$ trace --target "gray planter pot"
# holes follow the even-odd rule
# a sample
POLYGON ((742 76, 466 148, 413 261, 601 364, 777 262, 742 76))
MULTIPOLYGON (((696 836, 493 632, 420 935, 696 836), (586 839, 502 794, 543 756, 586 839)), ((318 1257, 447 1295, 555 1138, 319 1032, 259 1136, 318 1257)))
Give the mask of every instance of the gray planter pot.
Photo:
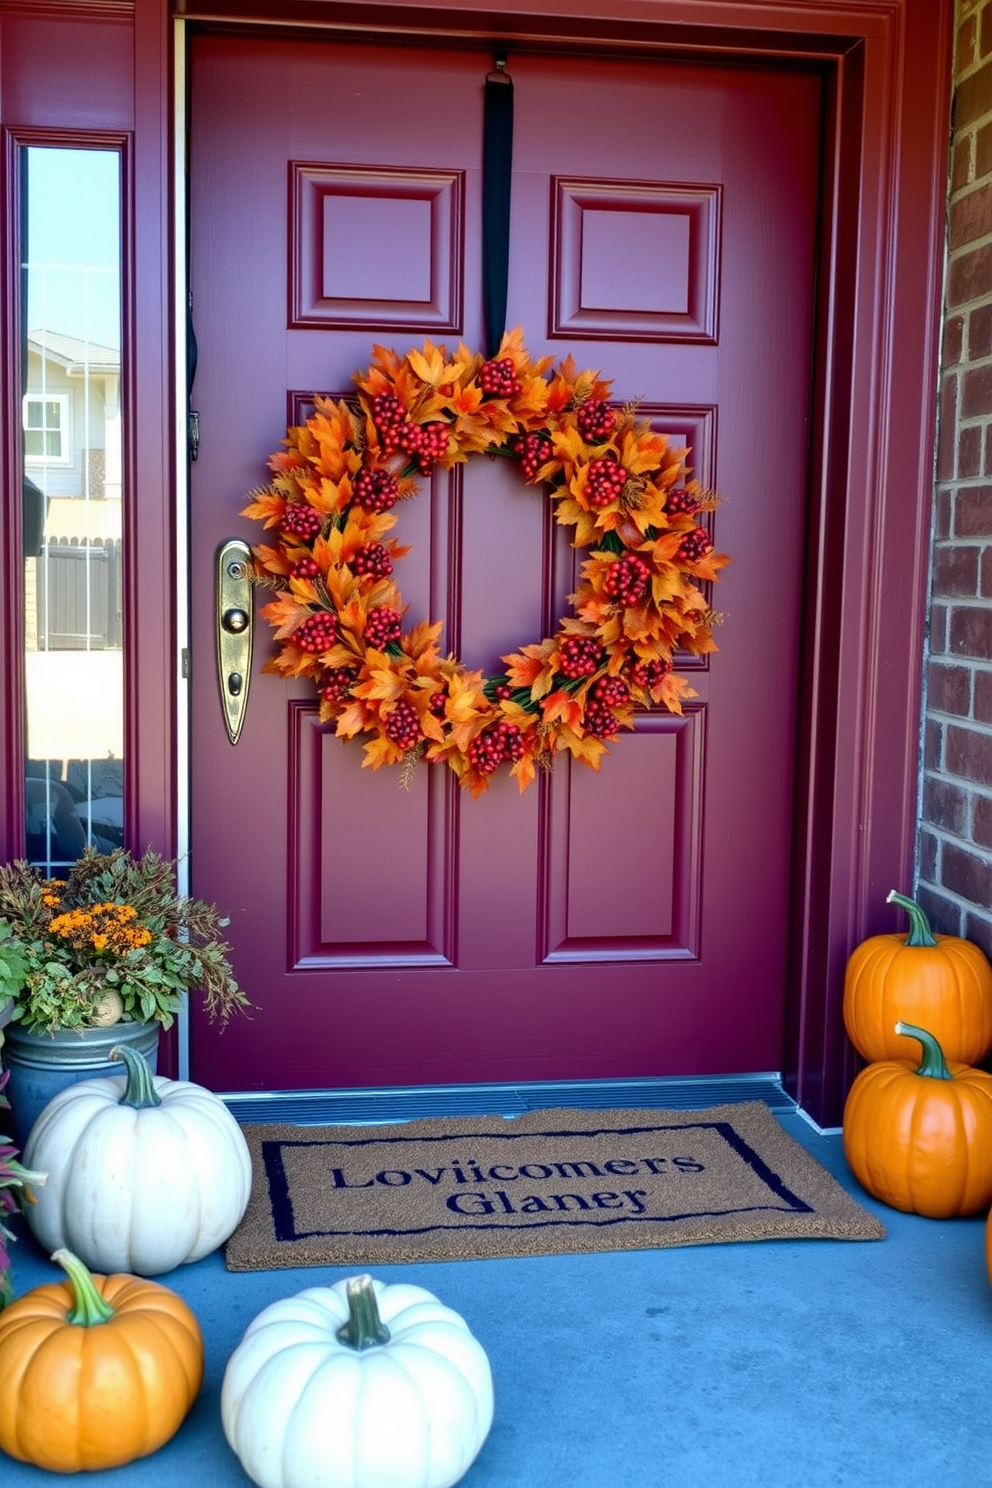
POLYGON ((4 1042, 0 1058, 10 1073, 6 1093, 11 1105, 10 1119, 16 1144, 23 1150, 34 1121, 52 1098, 70 1085, 82 1080, 115 1076, 123 1080, 122 1065, 110 1060, 110 1052, 117 1045, 126 1043, 144 1055, 154 1072, 157 1068, 157 1056, 160 1027, 158 1023, 123 1022, 109 1027, 61 1030, 52 1035, 27 1031, 18 1023, 9 1023, 4 1031, 4 1042))

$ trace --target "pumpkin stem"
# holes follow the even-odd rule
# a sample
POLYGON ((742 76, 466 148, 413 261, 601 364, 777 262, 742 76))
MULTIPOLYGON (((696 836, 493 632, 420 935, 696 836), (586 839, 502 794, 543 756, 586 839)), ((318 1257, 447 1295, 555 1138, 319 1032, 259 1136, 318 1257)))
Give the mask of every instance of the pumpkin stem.
POLYGON ((99 1293, 90 1272, 79 1258, 63 1247, 52 1254, 51 1259, 62 1267, 69 1277, 74 1303, 66 1318, 68 1323, 88 1327, 108 1322, 114 1315, 114 1309, 99 1293))
POLYGON ((935 1037, 927 1031, 913 1025, 900 1021, 895 1024, 895 1033, 917 1039, 923 1045, 923 1055, 922 1062, 916 1073, 921 1076, 942 1080, 953 1080, 953 1076, 947 1067, 940 1045, 935 1037))
POLYGON ((119 1104, 136 1109, 156 1107, 162 1104, 161 1099, 156 1092, 151 1071, 147 1061, 139 1052, 125 1045, 118 1045, 111 1049, 109 1058, 114 1061, 124 1061, 126 1068, 126 1086, 119 1104))
POLYGON ((368 1274, 348 1279, 346 1288, 349 1308, 349 1319, 336 1332, 337 1339, 344 1345, 359 1351, 378 1345, 384 1345, 389 1341, 390 1332, 381 1319, 371 1278, 368 1274))
POLYGON ((906 911, 910 918, 910 932, 904 944, 911 947, 932 947, 938 944, 923 910, 915 901, 893 890, 888 894, 886 902, 896 904, 906 911))

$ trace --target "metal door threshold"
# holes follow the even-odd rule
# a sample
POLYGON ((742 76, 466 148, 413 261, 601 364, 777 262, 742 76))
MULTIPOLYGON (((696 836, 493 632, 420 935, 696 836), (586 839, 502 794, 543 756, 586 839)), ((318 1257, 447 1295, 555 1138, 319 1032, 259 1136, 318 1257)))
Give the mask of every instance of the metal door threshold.
POLYGON ((222 1097, 239 1123, 310 1125, 340 1124, 345 1125, 385 1124, 426 1117, 497 1114, 508 1117, 547 1107, 573 1107, 581 1109, 639 1108, 693 1110, 718 1105, 760 1100, 776 1112, 794 1112, 798 1105, 784 1090, 778 1073, 764 1073, 728 1076, 508 1083, 231 1093, 222 1097))

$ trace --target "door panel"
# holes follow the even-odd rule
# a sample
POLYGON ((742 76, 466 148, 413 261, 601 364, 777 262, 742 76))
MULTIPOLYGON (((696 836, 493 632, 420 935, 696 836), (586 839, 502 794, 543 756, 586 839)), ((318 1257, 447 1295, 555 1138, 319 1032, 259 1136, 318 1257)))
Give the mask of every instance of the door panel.
MULTIPOLYGON (((613 380, 616 402, 632 401, 678 444, 691 444, 696 475, 728 497, 713 516, 717 547, 734 555, 713 599, 726 616, 713 658, 684 660, 697 696, 682 715, 643 713, 596 773, 564 761, 522 796, 504 775, 474 802, 437 768, 419 767, 404 790, 394 770, 363 771, 360 740, 345 745, 319 725, 311 688, 259 673, 272 644, 260 624, 246 723, 238 745, 227 743, 212 661, 214 550, 232 534, 259 541, 259 529, 236 515, 315 390, 343 396, 378 342, 404 351, 427 337, 481 347, 481 111, 487 52, 196 36, 192 56, 191 274, 200 359, 193 399, 201 418, 200 456, 192 467, 192 886, 231 915, 235 965, 258 1010, 219 1036, 193 1012, 192 1075, 219 1090, 736 1072, 780 1067, 784 1003, 820 105, 815 73, 515 55, 515 135, 508 325, 522 324, 531 355, 567 356, 613 380)), ((446 645, 471 665, 495 672, 501 655, 552 631, 575 585, 576 558, 541 498, 506 463, 479 459, 433 479, 401 509, 397 537, 413 547, 396 574, 413 619, 444 619, 446 645)))

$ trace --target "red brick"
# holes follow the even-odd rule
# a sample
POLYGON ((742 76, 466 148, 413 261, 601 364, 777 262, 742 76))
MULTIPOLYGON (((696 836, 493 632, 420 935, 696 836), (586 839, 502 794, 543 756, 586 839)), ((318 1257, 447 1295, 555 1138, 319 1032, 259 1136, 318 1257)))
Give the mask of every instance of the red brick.
POLYGON ((973 687, 973 716, 977 722, 992 725, 992 673, 979 669, 975 669, 973 687))
POLYGON ((938 855, 938 842, 935 836, 921 827, 919 838, 919 867, 921 878, 935 878, 938 855))
POLYGON ((934 505, 934 536, 936 540, 946 540, 951 536, 952 515, 952 499, 951 492, 946 489, 939 489, 936 494, 934 505))
POLYGON ((964 72, 971 66, 975 59, 978 30, 976 17, 972 15, 964 19, 958 30, 956 41, 954 70, 956 75, 964 72))
POLYGON ((982 462, 985 430, 983 425, 969 425, 962 428, 959 433, 957 452, 957 475, 960 480, 972 479, 982 474, 982 462))
POLYGON ((964 419, 992 415, 992 363, 976 367, 966 367, 961 373, 961 390, 959 416, 964 419))
POLYGON ((972 822, 971 837, 977 846, 988 848, 992 848, 992 797, 976 794, 972 798, 972 822))
POLYGON ((941 855, 941 882, 944 888, 970 902, 978 904, 989 904, 992 900, 992 861, 953 843, 944 842, 941 855))
MULTIPOLYGON (((978 37, 979 55, 984 58, 992 49, 992 13, 986 6, 982 11, 980 19, 980 29, 978 37)), ((959 29, 959 38, 963 36, 969 25, 975 21, 975 15, 964 15, 970 7, 966 5, 962 7, 962 23, 959 29)), ((961 55, 959 46, 958 55, 961 55)))
POLYGON ((932 583, 934 594, 943 598, 964 597, 973 598, 978 597, 978 580, 980 549, 976 546, 970 545, 941 545, 934 550, 932 583))
POLYGON ((954 186, 955 191, 961 189, 972 180, 979 180, 992 172, 992 124, 986 123, 978 128, 972 136, 965 136, 965 141, 973 137, 974 141, 974 171, 970 177, 966 177, 960 186, 954 186))
MULTIPOLYGON (((975 136, 969 133, 953 145, 952 160, 951 191, 956 192, 969 185, 974 178, 972 167, 972 153, 975 142, 975 136)), ((990 151, 992 149, 992 137, 988 142, 990 151)))
POLYGON ((987 244, 955 257, 950 263, 947 278, 947 304, 953 308, 987 296, 992 290, 992 245, 987 244))
POLYGON ((992 190, 987 182, 952 201, 949 218, 949 245, 952 250, 959 248, 986 236, 992 229, 992 190))
POLYGON ((965 781, 972 781, 984 787, 992 787, 992 737, 988 734, 951 724, 946 727, 944 747, 945 773, 965 781))
POLYGON ((978 70, 962 79, 955 90, 954 128, 960 130, 992 110, 992 62, 985 62, 978 70))
POLYGON ((927 769, 940 769, 943 763, 944 743, 944 726, 936 720, 928 719, 926 723, 924 735, 924 764, 927 769))
MULTIPOLYGON (((982 605, 962 606, 951 608, 948 649, 952 656, 969 657, 987 661, 992 660, 992 609, 982 605)), ((992 739, 988 739, 985 745, 992 754, 992 739)))
MULTIPOLYGON (((961 927, 961 933, 965 940, 969 940, 992 961, 992 920, 973 909, 968 909, 964 916, 964 923, 961 927)), ((985 1055, 985 1059, 977 1059, 976 1063, 980 1070, 989 1070, 989 1056, 985 1055)))
POLYGON ((992 302, 972 309, 968 317, 968 354, 970 361, 992 356, 992 302))
POLYGON ((960 538, 992 536, 992 486, 983 485, 972 487, 966 487, 957 492, 954 499, 953 530, 956 537, 960 538))
POLYGON ((929 636, 931 653, 935 656, 945 655, 947 651, 947 606, 935 600, 931 602, 929 621, 929 636))
MULTIPOLYGON (((942 353, 942 366, 954 366, 961 360, 963 349, 964 317, 959 314, 948 317, 943 328, 942 353)), ((992 354, 992 353, 975 353, 974 355, 992 354)), ((989 339, 992 340, 992 332, 989 339)))
POLYGON ((982 550, 979 567, 979 595, 984 598, 992 598, 992 546, 982 550))
POLYGON ((970 794, 957 783, 935 775, 927 775, 924 784, 922 808, 924 820, 941 830, 963 838, 967 837, 970 820, 970 794))
MULTIPOLYGON (((992 920, 970 910, 965 914, 962 929, 963 936, 981 949, 987 958, 992 959, 992 920)), ((988 1070, 988 1056, 977 1062, 978 1067, 988 1070)))
POLYGON ((931 661, 928 668, 928 694, 927 705, 929 711, 968 717, 971 711, 972 669, 961 665, 952 665, 931 661))
POLYGON ((941 383, 937 462, 937 480, 952 480, 955 476, 956 470, 958 377, 955 373, 944 374, 941 383))

